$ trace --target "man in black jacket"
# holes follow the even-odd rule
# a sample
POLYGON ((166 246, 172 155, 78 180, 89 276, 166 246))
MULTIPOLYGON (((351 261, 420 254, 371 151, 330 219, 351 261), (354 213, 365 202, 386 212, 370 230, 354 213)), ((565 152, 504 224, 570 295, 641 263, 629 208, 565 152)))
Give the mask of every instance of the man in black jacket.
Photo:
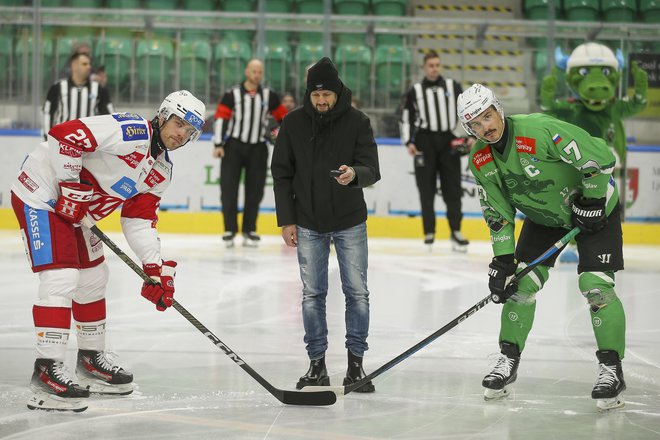
MULTIPOLYGON (((346 298, 346 347, 348 351, 348 367, 344 386, 358 381, 366 375, 362 367, 363 354, 368 348, 367 341, 369 322, 369 293, 367 287, 367 237, 366 228, 367 210, 362 188, 372 185, 380 179, 377 148, 368 116, 351 107, 351 92, 339 79, 337 70, 329 58, 323 58, 308 70, 307 90, 302 107, 295 109, 284 118, 274 149, 271 168, 273 178, 278 225, 282 227, 282 235, 286 245, 297 248, 303 291, 302 308, 306 348, 311 362, 308 372, 301 377, 296 386, 299 390, 308 385, 330 385, 324 360, 327 347, 326 297, 328 286, 328 261, 331 239, 337 252, 343 291, 346 298)), ((362 392, 374 392, 374 386, 369 382, 355 391, 362 392)))

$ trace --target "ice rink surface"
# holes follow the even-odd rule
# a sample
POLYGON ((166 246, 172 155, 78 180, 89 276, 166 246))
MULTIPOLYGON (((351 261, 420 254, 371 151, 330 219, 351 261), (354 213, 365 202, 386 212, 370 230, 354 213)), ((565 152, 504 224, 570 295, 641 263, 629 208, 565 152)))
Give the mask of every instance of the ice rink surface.
MULTIPOLYGON (((139 295, 141 280, 106 247, 106 256, 111 272, 108 293, 108 349, 119 353, 120 361, 134 373, 137 390, 128 397, 90 399, 88 411, 77 414, 28 411, 25 406, 34 357, 31 309, 36 296, 37 276, 30 272, 17 231, 0 231, 0 282, 2 286, 0 313, 0 439, 382 439, 651 439, 660 438, 660 253, 659 247, 625 247, 626 271, 617 275, 617 289, 627 313, 627 350, 623 366, 628 388, 625 409, 599 414, 590 393, 596 373, 595 344, 586 303, 578 291, 575 265, 557 266, 539 297, 535 324, 523 355, 511 398, 488 403, 483 400, 482 378, 490 369, 488 357, 497 352, 500 306, 491 303, 428 346, 374 380, 376 394, 350 393, 328 407, 294 407, 281 404, 173 309, 161 314, 139 295)), ((179 261, 175 298, 261 375, 278 388, 291 389, 308 367, 300 312, 301 288, 295 251, 284 247, 279 237, 264 237, 260 249, 224 249, 219 236, 162 235, 163 256, 179 261)), ((367 372, 376 369, 448 323, 487 295, 487 265, 491 259, 488 243, 473 243, 468 254, 450 253, 448 241, 437 241, 431 253, 420 241, 371 239, 369 278, 371 297, 370 349, 364 358, 367 372)), ((331 255, 328 312, 330 346, 326 359, 332 384, 340 386, 347 366, 344 344, 344 308, 336 259, 331 255)), ((72 367, 76 346, 72 332, 67 361, 72 367)), ((128 246, 120 234, 109 234, 129 254, 128 246)))

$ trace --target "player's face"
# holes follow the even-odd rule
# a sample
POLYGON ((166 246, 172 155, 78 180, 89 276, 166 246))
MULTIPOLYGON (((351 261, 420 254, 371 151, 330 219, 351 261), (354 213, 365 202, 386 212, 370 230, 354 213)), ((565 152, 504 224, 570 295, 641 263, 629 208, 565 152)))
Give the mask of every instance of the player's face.
POLYGON ((437 80, 440 74, 441 65, 440 58, 430 58, 424 63, 423 68, 425 76, 429 81, 433 81, 437 80))
POLYGON ((312 91, 310 94, 310 99, 312 104, 316 110, 320 113, 325 113, 332 109, 336 103, 337 97, 337 93, 327 90, 319 90, 317 91, 312 91))
POLYGON ((468 124, 470 128, 477 137, 489 143, 495 143, 501 138, 504 128, 504 123, 499 113, 492 107, 483 112, 468 124))
POLYGON ((177 149, 184 145, 196 131, 194 127, 176 115, 172 115, 160 129, 160 135, 162 143, 164 144, 167 150, 172 151, 177 149))

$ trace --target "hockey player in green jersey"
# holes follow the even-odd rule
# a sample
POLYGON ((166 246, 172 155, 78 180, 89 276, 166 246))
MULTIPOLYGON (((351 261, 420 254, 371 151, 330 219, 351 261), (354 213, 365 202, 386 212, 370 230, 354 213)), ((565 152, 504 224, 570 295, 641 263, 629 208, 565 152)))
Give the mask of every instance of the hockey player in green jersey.
POLYGON ((511 277, 563 236, 575 225, 582 231, 576 237, 579 252, 578 277, 579 289, 588 302, 598 349, 596 353, 599 364, 598 376, 591 394, 600 409, 610 409, 624 405, 621 394, 626 389, 621 367, 625 346, 625 317, 623 307, 615 292, 615 272, 623 269, 622 240, 618 193, 612 174, 616 159, 602 139, 592 137, 581 128, 542 114, 517 115, 506 117, 501 106, 491 90, 476 83, 458 97, 457 110, 463 128, 478 139, 470 154, 470 168, 476 179, 482 211, 490 232, 494 257, 489 267, 489 288, 495 299, 503 303, 499 340, 501 355, 493 370, 483 380, 486 400, 503 397, 508 393, 507 386, 516 380, 519 361, 533 323, 536 304, 535 295, 547 281, 557 255, 545 261, 517 283, 508 284, 511 277), (517 209, 526 217, 516 245, 514 234, 514 222, 517 209))

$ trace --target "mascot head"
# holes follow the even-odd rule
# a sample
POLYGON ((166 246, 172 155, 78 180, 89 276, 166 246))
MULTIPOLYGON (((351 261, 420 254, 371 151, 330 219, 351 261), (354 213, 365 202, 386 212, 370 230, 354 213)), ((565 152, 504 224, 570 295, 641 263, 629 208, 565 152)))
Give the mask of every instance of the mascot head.
POLYGON ((557 48, 556 58, 558 67, 565 69, 567 83, 583 104, 591 111, 602 111, 615 97, 615 93, 623 66, 623 57, 619 50, 616 55, 606 46, 593 42, 587 42, 576 47, 568 58, 557 48))

